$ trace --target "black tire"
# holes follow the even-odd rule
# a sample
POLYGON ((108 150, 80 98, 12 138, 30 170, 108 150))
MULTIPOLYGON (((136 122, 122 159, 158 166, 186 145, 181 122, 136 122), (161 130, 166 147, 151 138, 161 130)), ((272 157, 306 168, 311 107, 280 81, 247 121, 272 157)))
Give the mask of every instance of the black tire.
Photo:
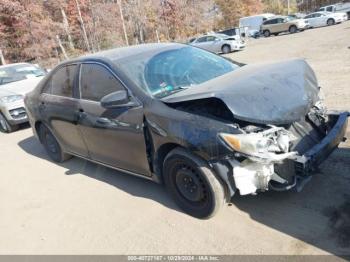
POLYGON ((225 202, 225 192, 223 186, 204 161, 181 148, 175 148, 165 157, 163 168, 163 175, 165 184, 169 192, 180 208, 190 215, 202 219, 207 219, 213 216, 218 212, 225 202))
POLYGON ((222 53, 227 54, 231 52, 231 47, 228 45, 223 45, 221 49, 222 51, 222 53))
POLYGON ((271 33, 269 30, 264 30, 263 33, 264 37, 270 37, 271 33))
POLYGON ((17 125, 11 125, 6 118, 1 112, 0 115, 0 132, 6 133, 10 133, 15 131, 18 130, 19 126, 17 125))
POLYGON ((43 124, 40 127, 40 139, 50 158, 54 161, 58 163, 61 163, 71 158, 71 155, 67 154, 62 151, 62 149, 57 140, 49 129, 43 124))
POLYGON ((327 25, 330 26, 331 26, 335 24, 335 20, 332 18, 331 18, 327 20, 327 25))
POLYGON ((291 25, 293 26, 290 26, 289 31, 289 33, 293 34, 297 32, 298 30, 296 26, 295 25, 291 25))

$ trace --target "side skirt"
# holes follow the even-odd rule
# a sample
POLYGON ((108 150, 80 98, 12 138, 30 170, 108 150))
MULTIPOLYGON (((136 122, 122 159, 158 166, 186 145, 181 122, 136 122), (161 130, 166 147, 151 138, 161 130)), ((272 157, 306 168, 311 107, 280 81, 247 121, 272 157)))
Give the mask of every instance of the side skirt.
POLYGON ((140 174, 127 170, 120 168, 119 168, 106 164, 105 163, 90 159, 86 157, 70 152, 65 152, 79 158, 80 158, 96 164, 98 164, 114 170, 118 171, 134 176, 142 178, 148 180, 158 183, 160 183, 155 179, 156 177, 152 172, 152 176, 147 176, 140 174))

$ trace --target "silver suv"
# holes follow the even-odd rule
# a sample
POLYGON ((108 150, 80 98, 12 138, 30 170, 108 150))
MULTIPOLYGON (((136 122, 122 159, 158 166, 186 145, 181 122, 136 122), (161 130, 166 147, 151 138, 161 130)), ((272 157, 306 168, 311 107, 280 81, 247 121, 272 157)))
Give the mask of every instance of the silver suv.
POLYGON ((18 125, 28 121, 24 105, 24 95, 33 90, 46 73, 46 71, 39 67, 39 66, 27 63, 18 63, 0 66, 0 131, 8 133, 12 132, 18 129, 18 125))

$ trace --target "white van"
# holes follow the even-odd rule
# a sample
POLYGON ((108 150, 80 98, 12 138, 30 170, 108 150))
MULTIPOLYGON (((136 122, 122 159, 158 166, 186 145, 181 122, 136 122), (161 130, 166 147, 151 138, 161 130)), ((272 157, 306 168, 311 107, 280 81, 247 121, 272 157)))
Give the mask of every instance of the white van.
POLYGON ((260 32, 260 28, 263 22, 268 19, 275 16, 274 14, 270 13, 267 13, 263 14, 245 17, 240 18, 239 23, 239 27, 244 29, 245 33, 246 31, 246 36, 254 37, 260 32))

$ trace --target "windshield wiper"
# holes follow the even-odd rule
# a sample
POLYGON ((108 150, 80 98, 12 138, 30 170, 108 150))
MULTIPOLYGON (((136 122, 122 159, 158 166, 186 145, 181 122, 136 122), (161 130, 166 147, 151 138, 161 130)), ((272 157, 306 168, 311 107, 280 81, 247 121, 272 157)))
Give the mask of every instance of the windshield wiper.
POLYGON ((159 98, 163 98, 165 97, 173 94, 184 90, 189 88, 192 86, 177 86, 172 89, 170 90, 165 89, 165 88, 153 94, 155 97, 159 98))

